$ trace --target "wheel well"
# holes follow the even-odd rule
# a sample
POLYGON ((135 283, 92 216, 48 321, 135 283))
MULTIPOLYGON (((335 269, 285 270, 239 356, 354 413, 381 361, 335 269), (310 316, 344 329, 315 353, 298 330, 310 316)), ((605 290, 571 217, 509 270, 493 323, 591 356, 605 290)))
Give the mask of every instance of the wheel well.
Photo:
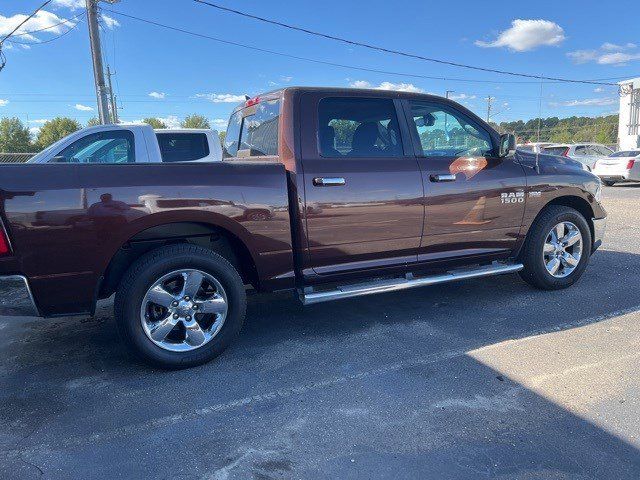
POLYGON ((189 243, 207 248, 216 251, 234 266, 240 274, 245 284, 250 284, 258 288, 258 276, 254 260, 244 243, 236 236, 227 230, 214 225, 201 223, 184 222, 161 225, 147 229, 137 234, 122 245, 111 260, 105 272, 99 287, 98 298, 106 298, 115 292, 125 272, 136 260, 149 251, 165 245, 184 243, 189 243))
POLYGON ((582 198, 577 196, 563 196, 554 199, 548 203, 545 207, 549 205, 560 205, 573 208, 582 214, 590 228, 592 240, 594 236, 594 231, 593 220, 594 214, 592 208, 588 202, 582 198))

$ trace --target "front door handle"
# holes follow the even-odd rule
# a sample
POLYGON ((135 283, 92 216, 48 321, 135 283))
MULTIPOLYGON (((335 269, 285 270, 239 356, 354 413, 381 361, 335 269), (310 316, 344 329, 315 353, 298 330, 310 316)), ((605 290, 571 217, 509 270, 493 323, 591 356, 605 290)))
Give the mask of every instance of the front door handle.
POLYGON ((327 186, 342 186, 346 183, 344 178, 340 177, 317 177, 313 179, 313 185, 316 186, 326 187, 327 186))
POLYGON ((432 174, 429 179, 433 182, 451 182, 456 180, 456 175, 454 174, 432 174))

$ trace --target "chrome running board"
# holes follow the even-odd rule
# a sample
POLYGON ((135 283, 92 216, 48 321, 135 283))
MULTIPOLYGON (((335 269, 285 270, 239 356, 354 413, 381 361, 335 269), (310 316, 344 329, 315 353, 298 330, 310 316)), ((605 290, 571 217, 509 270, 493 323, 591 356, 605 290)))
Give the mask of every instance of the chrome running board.
POLYGON ((415 278, 410 273, 406 277, 386 279, 364 283, 339 286, 330 290, 317 290, 311 287, 300 292, 300 299, 303 305, 309 305, 329 301, 373 294, 389 292, 466 279, 518 272, 524 268, 522 264, 510 264, 494 262, 490 265, 480 266, 474 268, 458 269, 437 275, 415 278))

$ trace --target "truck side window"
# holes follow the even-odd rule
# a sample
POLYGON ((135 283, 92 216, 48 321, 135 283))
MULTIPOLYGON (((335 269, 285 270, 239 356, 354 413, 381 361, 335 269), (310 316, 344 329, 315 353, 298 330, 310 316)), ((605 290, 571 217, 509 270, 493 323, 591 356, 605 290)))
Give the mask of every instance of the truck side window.
POLYGON ((134 134, 128 130, 116 130, 110 131, 100 132, 88 135, 77 140, 62 150, 59 154, 54 157, 53 161, 59 163, 93 163, 104 164, 127 163, 135 162, 134 134))
POLYGON ((198 160, 209 156, 209 146, 207 137, 205 133, 156 133, 158 140, 162 158, 162 162, 182 162, 198 160))
POLYGON ((399 126, 393 101, 389 99, 346 97, 332 97, 322 99, 319 103, 318 116, 319 120, 318 141, 320 156, 333 158, 340 157, 394 157, 403 155, 399 126))
POLYGON ((280 110, 281 100, 265 100, 255 105, 248 107, 243 110, 243 116, 244 116, 240 138, 240 145, 238 149, 238 156, 273 156, 278 155, 278 143, 280 110))
POLYGON ((422 149, 422 155, 426 157, 433 156, 484 156, 492 154, 493 148, 490 135, 479 125, 447 106, 429 103, 411 102, 411 116, 414 124, 409 126, 416 129, 422 149))
POLYGON ((230 117, 223 144, 223 158, 236 157, 239 145, 241 126, 242 128, 242 111, 237 111, 230 117))

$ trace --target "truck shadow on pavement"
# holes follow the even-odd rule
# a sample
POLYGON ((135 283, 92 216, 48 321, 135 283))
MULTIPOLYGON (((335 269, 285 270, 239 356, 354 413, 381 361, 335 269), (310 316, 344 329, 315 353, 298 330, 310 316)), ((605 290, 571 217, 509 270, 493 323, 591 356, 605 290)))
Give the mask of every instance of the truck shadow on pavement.
POLYGON ((347 300, 301 308, 291 294, 251 295, 245 328, 239 340, 214 362, 194 369, 172 372, 152 370, 129 359, 118 341, 108 301, 102 304, 95 319, 12 320, 0 317, 0 356, 0 477, 27 478, 41 470, 53 476, 129 476, 186 472, 225 473, 228 478, 335 477, 395 478, 424 477, 426 471, 434 478, 639 478, 640 454, 624 424, 637 425, 637 383, 631 392, 617 390, 630 363, 638 367, 637 359, 624 350, 609 364, 593 366, 592 356, 603 344, 589 344, 597 338, 606 343, 606 322, 640 310, 640 298, 634 294, 640 286, 640 255, 602 250, 594 256, 584 277, 572 289, 546 293, 529 288, 515 274, 347 300), (138 461, 98 465, 94 456, 130 455, 133 444, 138 461), (597 368, 597 381, 578 380, 567 368, 597 368), (159 453, 164 447, 181 456, 180 466, 159 453), (523 345, 508 341, 532 337, 523 345), (601 427, 610 420, 612 434, 601 427), (626 394, 636 397, 625 406, 626 394), (594 394, 592 405, 582 400, 594 394), (213 452, 203 462, 202 451, 213 452))

